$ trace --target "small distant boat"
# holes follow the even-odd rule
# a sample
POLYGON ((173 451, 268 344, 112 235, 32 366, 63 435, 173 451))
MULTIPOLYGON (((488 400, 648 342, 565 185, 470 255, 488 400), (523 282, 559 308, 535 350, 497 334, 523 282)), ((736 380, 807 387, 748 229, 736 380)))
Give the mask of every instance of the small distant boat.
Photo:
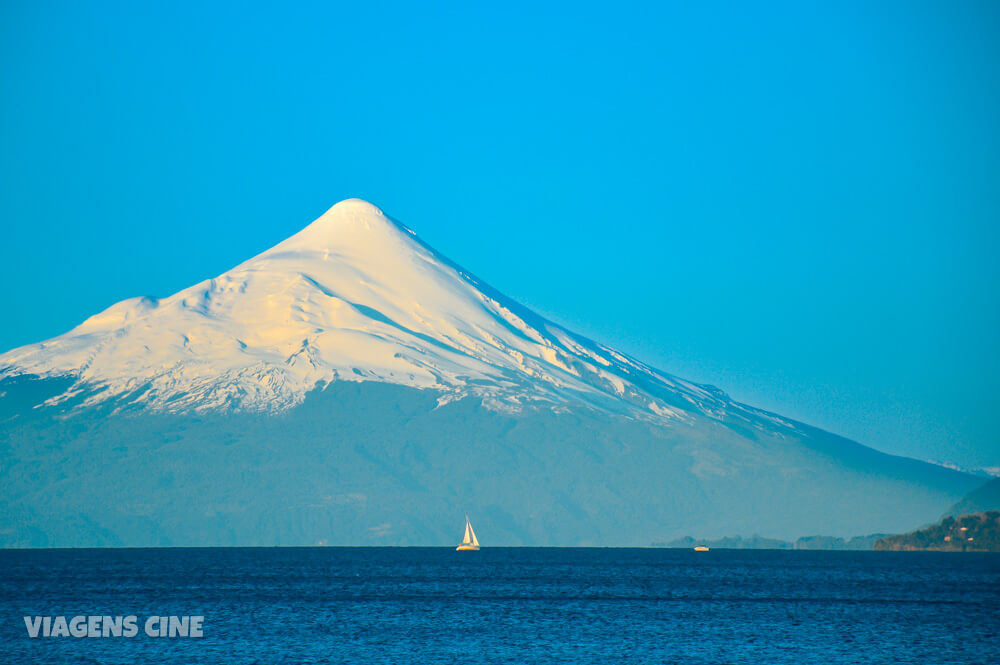
POLYGON ((693 547, 694 551, 700 552, 709 551, 710 549, 709 547, 701 545, 693 547))
POLYGON ((479 543, 471 524, 467 514, 464 536, 462 541, 456 548, 457 551, 478 551, 480 547, 479 543))

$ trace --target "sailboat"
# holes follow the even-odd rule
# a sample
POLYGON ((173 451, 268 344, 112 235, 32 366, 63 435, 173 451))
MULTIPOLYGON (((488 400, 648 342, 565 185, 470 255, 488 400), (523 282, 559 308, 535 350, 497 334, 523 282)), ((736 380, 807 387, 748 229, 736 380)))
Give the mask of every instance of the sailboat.
POLYGON ((471 524, 467 514, 464 536, 462 541, 456 548, 457 551, 478 551, 480 548, 479 543, 471 524))

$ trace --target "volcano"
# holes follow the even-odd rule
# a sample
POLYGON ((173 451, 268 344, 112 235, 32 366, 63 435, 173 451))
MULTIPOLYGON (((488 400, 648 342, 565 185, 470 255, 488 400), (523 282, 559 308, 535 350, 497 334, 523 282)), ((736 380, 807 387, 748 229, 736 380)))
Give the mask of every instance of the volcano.
POLYGON ((755 533, 783 539, 818 533, 841 536, 905 531, 932 520, 982 482, 969 474, 883 453, 793 420, 734 401, 721 389, 681 379, 551 322, 511 300, 422 242, 414 232, 363 200, 343 200, 297 234, 231 270, 166 298, 142 297, 121 301, 56 338, 0 355, 0 438, 4 503, 0 511, 0 546, 390 545, 452 543, 456 516, 474 515, 485 545, 643 545, 692 533, 705 537, 755 533))

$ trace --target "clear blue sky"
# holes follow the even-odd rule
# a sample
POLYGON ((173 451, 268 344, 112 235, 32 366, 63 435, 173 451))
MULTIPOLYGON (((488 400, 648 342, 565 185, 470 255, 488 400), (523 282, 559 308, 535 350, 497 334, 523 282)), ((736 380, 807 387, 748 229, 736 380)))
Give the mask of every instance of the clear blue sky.
POLYGON ((621 3, 482 8, 462 3, 432 9, 370 3, 52 3, 9 0, 0 5, 0 209, 2 232, 0 350, 56 336, 119 299, 146 294, 163 296, 217 274, 285 238, 343 197, 365 197, 416 230, 427 242, 504 292, 557 321, 679 375, 717 384, 739 399, 799 418, 889 452, 972 465, 1000 465, 1000 266, 1000 4, 995 2, 699 3, 697 8, 621 3))

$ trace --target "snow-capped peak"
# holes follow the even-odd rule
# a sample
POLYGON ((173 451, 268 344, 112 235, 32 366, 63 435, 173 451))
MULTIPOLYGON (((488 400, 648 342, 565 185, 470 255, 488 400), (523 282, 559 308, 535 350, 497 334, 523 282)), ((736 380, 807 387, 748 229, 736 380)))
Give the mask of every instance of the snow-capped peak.
POLYGON ((84 384, 104 388, 93 400, 112 398, 167 411, 231 408, 276 412, 300 403, 311 389, 330 381, 381 381, 441 391, 441 401, 476 395, 492 408, 517 409, 527 404, 554 405, 582 402, 664 418, 675 418, 691 408, 705 413, 728 405, 724 393, 663 374, 618 352, 574 334, 514 303, 422 243, 414 233, 365 200, 351 199, 340 202, 294 236, 225 273, 162 299, 143 297, 119 302, 61 336, 0 355, 0 374, 77 375, 84 384))

